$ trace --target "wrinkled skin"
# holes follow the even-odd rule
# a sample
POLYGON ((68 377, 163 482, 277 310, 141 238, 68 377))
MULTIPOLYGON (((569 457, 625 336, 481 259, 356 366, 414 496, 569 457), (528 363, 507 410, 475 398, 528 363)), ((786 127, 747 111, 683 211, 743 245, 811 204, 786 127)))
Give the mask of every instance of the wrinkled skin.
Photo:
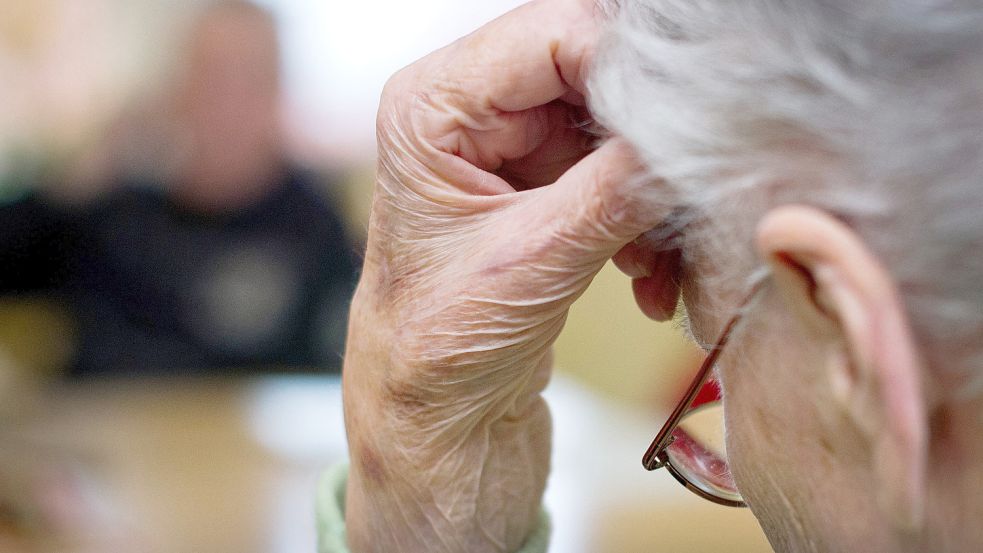
POLYGON ((378 115, 379 164, 363 275, 353 303, 344 373, 345 412, 352 459, 346 509, 348 541, 353 551, 501 552, 518 550, 535 523, 549 467, 550 416, 540 395, 551 370, 550 348, 564 323, 568 310, 606 261, 618 252, 618 264, 635 278, 641 304, 654 318, 670 316, 679 292, 669 282, 673 264, 632 242, 639 234, 664 222, 670 205, 659 183, 644 180, 631 150, 620 140, 599 141, 582 128, 587 120, 584 79, 601 17, 591 1, 544 0, 528 4, 395 74, 385 88, 378 115))

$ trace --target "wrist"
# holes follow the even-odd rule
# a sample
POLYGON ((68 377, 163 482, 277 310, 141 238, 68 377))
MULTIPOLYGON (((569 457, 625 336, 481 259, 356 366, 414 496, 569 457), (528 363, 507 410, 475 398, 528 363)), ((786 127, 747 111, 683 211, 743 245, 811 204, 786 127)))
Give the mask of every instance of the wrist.
MULTIPOLYGON (((549 465, 550 443, 550 420, 547 406, 537 392, 514 395, 511 401, 490 401, 484 396, 497 395, 477 381, 436 386, 430 380, 441 368, 424 366, 400 350, 390 323, 370 306, 354 303, 348 353, 345 360, 344 381, 345 410, 351 456, 351 469, 346 506, 349 541, 353 551, 516 551, 536 524, 549 465), (429 373, 420 383, 411 377, 429 373)), ((541 371, 527 370, 545 381, 548 365, 541 371)))
POLYGON ((542 498, 549 466, 550 444, 550 419, 543 404, 534 408, 534 415, 518 420, 503 420, 461 438, 452 445, 427 447, 416 451, 407 450, 387 430, 375 435, 351 436, 351 467, 347 491, 346 522, 351 551, 364 553, 369 551, 510 553, 518 550, 538 524, 542 498))

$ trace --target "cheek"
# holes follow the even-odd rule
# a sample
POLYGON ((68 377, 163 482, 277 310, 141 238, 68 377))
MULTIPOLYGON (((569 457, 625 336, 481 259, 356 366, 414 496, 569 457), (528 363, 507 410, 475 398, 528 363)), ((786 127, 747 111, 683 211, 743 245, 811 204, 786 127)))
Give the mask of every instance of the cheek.
POLYGON ((726 392, 724 404, 727 454, 730 467, 739 490, 774 546, 779 550, 797 550, 793 545, 805 539, 807 523, 801 521, 807 517, 800 512, 808 506, 801 496, 802 475, 798 453, 793 449, 802 430, 798 426, 799 414, 783 403, 781 395, 772 394, 768 383, 750 378, 744 379, 754 367, 732 367, 721 370, 726 392), (736 380, 731 369, 743 373, 736 380))
POLYGON ((829 484, 835 475, 822 445, 829 435, 822 422, 821 396, 814 353, 806 347, 797 347, 801 342, 796 326, 762 305, 763 313, 773 313, 771 328, 746 327, 740 348, 731 352, 719 371, 723 387, 727 453, 730 467, 739 489, 771 540, 786 550, 796 550, 798 544, 821 539, 830 514, 824 505, 832 496, 829 484), (781 336, 781 344, 769 344, 748 337, 781 336))
POLYGON ((737 359, 721 367, 719 371, 725 395, 724 407, 729 461, 742 489, 746 486, 751 494, 756 480, 752 477, 765 471, 778 474, 784 479, 800 476, 810 462, 809 443, 816 434, 815 422, 816 416, 808 379, 803 377, 804 367, 793 358, 791 344, 785 348, 767 348, 757 344, 745 342, 743 349, 732 357, 737 359))
POLYGON ((756 381, 753 375, 754 367, 729 364, 720 368, 720 378, 725 391, 724 409, 727 453, 730 467, 743 494, 752 498, 762 482, 760 478, 763 472, 772 469, 770 453, 779 447, 790 430, 788 421, 780 421, 776 415, 773 395, 768 392, 769 382, 756 381))
POLYGON ((777 470, 784 474, 799 473, 810 461, 811 442, 820 434, 816 401, 819 395, 815 356, 809 345, 811 339, 801 333, 799 325, 784 312, 771 296, 765 296, 753 308, 753 312, 733 337, 732 348, 721 360, 718 372, 724 392, 725 424, 730 461, 738 477, 767 468, 777 470))

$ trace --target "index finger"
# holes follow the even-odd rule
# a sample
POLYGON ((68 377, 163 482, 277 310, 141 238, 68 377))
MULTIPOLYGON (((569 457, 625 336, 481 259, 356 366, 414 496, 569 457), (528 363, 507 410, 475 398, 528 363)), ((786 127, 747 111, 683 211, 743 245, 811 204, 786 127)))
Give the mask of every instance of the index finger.
POLYGON ((535 0, 519 7, 496 19, 446 48, 450 59, 440 77, 450 86, 447 92, 458 107, 468 113, 477 114, 493 108, 503 111, 519 111, 545 104, 573 91, 582 96, 586 93, 584 73, 599 36, 601 15, 597 2, 592 0, 535 0))
POLYGON ((600 33, 601 12, 595 0, 537 0, 519 7, 404 70, 394 86, 396 101, 408 107, 407 98, 413 98, 411 129, 428 145, 440 152, 458 157, 485 171, 496 171, 503 162, 528 155, 549 140, 561 140, 549 155, 572 158, 573 163, 585 153, 578 133, 566 131, 560 127, 573 125, 569 117, 547 105, 557 100, 583 105, 586 91, 585 72, 600 33))

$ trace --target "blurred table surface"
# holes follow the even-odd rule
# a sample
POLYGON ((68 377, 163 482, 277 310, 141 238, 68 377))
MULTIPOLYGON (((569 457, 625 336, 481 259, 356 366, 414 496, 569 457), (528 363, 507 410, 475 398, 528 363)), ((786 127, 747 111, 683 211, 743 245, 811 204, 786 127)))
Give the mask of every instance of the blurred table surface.
MULTIPOLYGON (((109 381, 49 389, 30 409, 2 422, 0 440, 0 479, 7 478, 7 492, 17 479, 39 481, 48 507, 58 512, 60 526, 71 528, 70 537, 56 537, 44 526, 25 533, 5 533, 0 515, 0 551, 237 552, 295 553, 316 550, 313 498, 317 476, 327 466, 346 459, 339 379, 331 377, 271 377, 236 381, 109 381)), ((771 551, 749 511, 716 506, 691 495, 662 471, 647 473, 640 467, 640 455, 663 420, 651 413, 628 409, 600 397, 573 381, 558 376, 545 393, 553 411, 555 431, 553 469, 545 500, 554 522, 551 553, 733 551, 748 553, 771 551)))

